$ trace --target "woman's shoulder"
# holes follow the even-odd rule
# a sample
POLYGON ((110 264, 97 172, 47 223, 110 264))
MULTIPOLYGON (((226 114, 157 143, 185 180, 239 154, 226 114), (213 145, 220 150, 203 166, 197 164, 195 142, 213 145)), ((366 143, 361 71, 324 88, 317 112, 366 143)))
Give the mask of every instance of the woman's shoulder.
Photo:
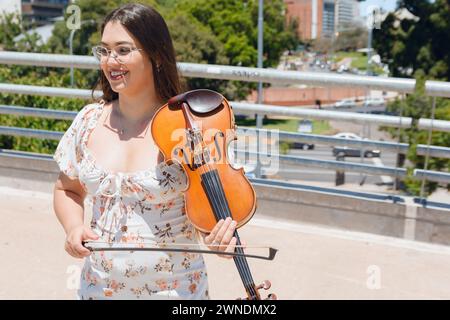
POLYGON ((77 116, 79 115, 84 116, 88 115, 92 113, 96 110, 98 110, 104 106, 105 104, 105 103, 102 99, 101 101, 95 102, 90 103, 82 107, 82 109, 78 112, 77 116))
POLYGON ((105 103, 104 101, 98 101, 100 102, 96 102, 90 103, 82 107, 82 108, 77 114, 73 122, 78 124, 79 125, 84 124, 82 123, 87 123, 89 119, 91 119, 96 113, 96 111, 98 111, 102 108, 105 103))

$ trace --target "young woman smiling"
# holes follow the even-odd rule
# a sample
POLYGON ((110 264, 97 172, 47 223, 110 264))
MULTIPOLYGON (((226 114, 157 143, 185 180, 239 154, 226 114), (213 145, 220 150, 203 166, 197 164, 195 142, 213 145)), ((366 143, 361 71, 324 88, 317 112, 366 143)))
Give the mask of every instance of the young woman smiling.
MULTIPOLYGON (((104 95, 100 101, 86 106, 79 112, 60 142, 54 156, 61 170, 54 191, 54 210, 66 233, 65 250, 73 257, 86 258, 82 272, 78 297, 82 299, 171 299, 209 299, 207 275, 203 258, 200 254, 186 252, 180 253, 157 251, 106 251, 92 252, 83 246, 83 241, 95 241, 112 245, 140 246, 149 243, 157 245, 172 244, 198 244, 197 234, 184 213, 184 200, 182 192, 186 187, 186 177, 178 164, 165 162, 153 140, 149 128, 153 115, 171 97, 181 93, 179 78, 172 41, 165 22, 158 12, 152 8, 141 4, 127 4, 113 11, 106 16, 101 28, 101 43, 93 49, 93 54, 99 61, 101 69, 98 83, 104 95), (92 219, 89 228, 84 224, 84 200, 89 195, 93 203, 92 219)), ((229 218, 218 222, 213 231, 202 240, 212 249, 232 252, 237 241, 233 236, 236 223, 229 218)))

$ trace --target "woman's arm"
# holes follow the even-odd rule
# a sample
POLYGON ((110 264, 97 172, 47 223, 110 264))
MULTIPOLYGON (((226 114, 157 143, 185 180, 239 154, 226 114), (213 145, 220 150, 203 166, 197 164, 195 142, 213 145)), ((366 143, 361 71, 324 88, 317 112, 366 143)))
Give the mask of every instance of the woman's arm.
POLYGON ((61 171, 55 184, 54 191, 54 199, 53 203, 55 212, 58 219, 67 234, 72 228, 84 224, 84 201, 86 194, 81 184, 78 179, 72 179, 63 173, 61 171))
POLYGON ((86 196, 86 192, 78 179, 72 179, 63 173, 61 172, 55 184, 54 191, 53 207, 56 215, 59 221, 65 230, 66 236, 65 250, 72 256, 77 258, 81 258, 89 255, 90 251, 82 246, 82 241, 90 239, 96 240, 98 237, 91 229, 84 226, 84 200, 86 196))

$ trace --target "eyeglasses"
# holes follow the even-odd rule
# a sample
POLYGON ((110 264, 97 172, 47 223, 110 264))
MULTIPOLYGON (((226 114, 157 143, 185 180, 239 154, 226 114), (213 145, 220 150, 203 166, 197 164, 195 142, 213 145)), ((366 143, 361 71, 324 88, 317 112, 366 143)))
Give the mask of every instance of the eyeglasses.
POLYGON ((106 63, 111 53, 114 52, 113 58, 120 63, 127 63, 131 56, 133 51, 139 51, 144 49, 135 48, 128 46, 120 45, 115 47, 111 50, 106 48, 102 46, 96 46, 92 48, 92 52, 95 58, 101 63, 106 63))

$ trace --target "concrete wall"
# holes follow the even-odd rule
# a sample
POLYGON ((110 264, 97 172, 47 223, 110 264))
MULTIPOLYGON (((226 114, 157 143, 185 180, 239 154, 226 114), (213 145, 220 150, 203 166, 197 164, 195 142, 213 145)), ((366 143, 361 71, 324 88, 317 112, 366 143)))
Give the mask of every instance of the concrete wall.
POLYGON ((399 197, 405 201, 395 203, 391 200, 375 200, 349 195, 348 196, 335 194, 331 192, 320 192, 302 189, 270 186, 254 183, 258 198, 258 208, 257 215, 266 216, 271 216, 288 220, 293 220, 347 230, 357 231, 421 241, 444 244, 450 244, 450 210, 424 207, 413 202, 411 197, 399 197))
MULTIPOLYGON (((269 88, 265 88, 263 94, 264 104, 288 106, 310 105, 314 105, 316 100, 321 100, 321 104, 328 104, 343 99, 356 97, 361 98, 366 95, 366 91, 362 89, 346 87, 320 87, 294 88, 273 87, 269 88)), ((257 91, 254 91, 248 96, 247 100, 257 103, 257 91)))
MULTIPOLYGON (((273 218, 294 221, 340 229, 364 232, 413 240, 450 245, 450 210, 434 208, 428 208, 415 204, 410 197, 399 197, 404 201, 395 203, 390 200, 378 200, 370 199, 366 196, 360 196, 350 193, 345 195, 336 193, 331 189, 312 190, 302 186, 286 183, 282 186, 269 185, 265 183, 253 182, 258 198, 256 217, 273 218)), ((30 157, 28 153, 12 152, 0 149, 0 185, 22 189, 46 192, 52 192, 58 173, 58 168, 55 162, 49 156, 35 155, 40 158, 30 157)))

